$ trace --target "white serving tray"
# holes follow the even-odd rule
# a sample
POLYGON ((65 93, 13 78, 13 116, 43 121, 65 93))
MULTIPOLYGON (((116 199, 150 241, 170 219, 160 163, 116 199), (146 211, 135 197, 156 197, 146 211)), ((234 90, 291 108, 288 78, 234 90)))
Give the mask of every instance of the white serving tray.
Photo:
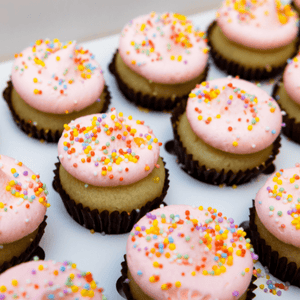
MULTIPOLYGON (((92 272, 96 281, 104 288, 105 294, 109 300, 122 300, 116 290, 116 282, 120 275, 121 263, 126 250, 127 234, 116 236, 102 235, 98 233, 92 234, 86 229, 77 224, 67 213, 59 196, 52 188, 52 184, 54 164, 57 160, 57 144, 47 144, 28 137, 15 125, 7 105, 3 99, 0 103, 0 153, 14 158, 22 162, 34 171, 41 173, 41 180, 48 185, 50 207, 48 211, 48 225, 40 245, 46 251, 46 259, 61 261, 69 260, 76 263, 79 269, 92 272)), ((161 147, 161 155, 167 163, 166 165, 170 172, 170 187, 165 201, 169 204, 184 204, 210 206, 216 208, 226 216, 234 218, 237 225, 248 218, 249 208, 252 204, 252 200, 267 179, 267 175, 261 175, 253 182, 235 188, 214 186, 199 182, 182 171, 176 162, 176 158, 165 151, 164 147, 161 147)), ((131 115, 136 119, 145 120, 145 124, 150 125, 159 141, 164 143, 172 139, 172 131, 169 114, 157 113, 146 113, 128 102, 118 90, 115 80, 108 70, 108 66, 118 45, 118 34, 82 44, 94 54, 104 70, 104 76, 112 96, 112 106, 126 115, 131 115)), ((288 140, 283 135, 281 152, 277 157, 275 162, 277 169, 291 167, 300 161, 299 151, 300 146, 288 140)), ((214 18, 215 10, 190 17, 195 25, 204 31, 214 18)), ((12 61, 0 64, 0 92, 4 89, 11 73, 12 61)), ((300 289, 292 287, 287 291, 283 291, 281 299, 295 300, 300 298, 300 289)), ((226 76, 211 64, 208 79, 218 78, 226 76)), ((264 292, 259 288, 255 291, 257 300, 271 299, 276 296, 264 292)), ((271 93, 272 84, 264 84, 262 88, 271 93)), ((256 281, 259 284, 266 284, 266 279, 256 281)), ((59 31, 56 36, 59 38, 59 31)))

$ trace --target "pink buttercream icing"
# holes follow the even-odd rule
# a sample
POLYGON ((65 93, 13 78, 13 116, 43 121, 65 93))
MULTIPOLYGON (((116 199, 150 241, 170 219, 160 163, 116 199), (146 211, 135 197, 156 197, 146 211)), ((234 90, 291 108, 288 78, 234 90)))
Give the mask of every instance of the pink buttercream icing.
POLYGON ((300 165, 297 163, 297 167, 288 169, 281 170, 275 173, 268 179, 263 187, 258 192, 255 199, 255 207, 259 218, 268 231, 284 243, 291 244, 299 248, 300 244, 300 192, 299 188, 300 170, 300 165))
POLYGON ((300 63, 299 65, 300 57, 300 53, 298 53, 298 55, 291 60, 289 62, 285 70, 283 75, 283 79, 284 87, 286 91, 290 98, 298 104, 300 105, 300 63))
POLYGON ((160 144, 150 128, 144 125, 144 121, 134 121, 130 115, 127 119, 122 113, 117 114, 116 110, 112 109, 110 113, 106 114, 98 114, 82 117, 77 119, 66 126, 58 145, 58 152, 61 163, 68 173, 82 182, 96 186, 109 186, 128 185, 136 182, 148 176, 157 165, 160 151, 159 148, 160 144))
POLYGON ((194 29, 192 22, 182 15, 170 13, 158 14, 154 12, 148 15, 144 15, 132 20, 129 24, 125 26, 120 37, 119 52, 126 65, 135 72, 149 80, 157 83, 166 84, 175 84, 187 82, 197 77, 203 72, 207 64, 208 58, 208 50, 205 38, 205 33, 194 29))
POLYGON ((127 261, 130 272, 134 280, 145 293, 156 300, 194 300, 234 300, 239 298, 247 289, 251 281, 253 264, 250 241, 243 238, 245 232, 234 224, 232 219, 228 219, 214 209, 206 210, 202 207, 196 208, 185 205, 171 205, 153 211, 144 216, 134 227, 130 234, 127 244, 127 261))
POLYGON ((217 14, 217 22, 225 36, 232 41, 247 47, 266 50, 285 46, 289 44, 297 37, 298 29, 297 21, 298 22, 297 14, 291 9, 290 5, 282 5, 279 0, 225 0, 222 5, 217 14))
POLYGON ((92 299, 103 300, 107 298, 102 294, 102 290, 95 282, 91 273, 80 272, 76 267, 76 265, 70 262, 59 263, 52 261, 31 261, 12 268, 0 275, 0 294, 0 299, 33 299, 39 300, 58 299, 92 299), (5 298, 1 298, 4 294, 5 298))
POLYGON ((252 83, 238 79, 233 79, 228 77, 205 82, 198 86, 190 93, 186 110, 187 117, 192 129, 198 137, 211 146, 220 150, 231 153, 240 154, 244 154, 255 153, 268 147, 273 143, 280 133, 282 121, 281 111, 275 100, 264 91, 252 83))
POLYGON ((21 163, 7 156, 1 155, 0 158, 0 245, 10 243, 18 240, 28 235, 37 229, 42 222, 46 213, 46 207, 49 206, 46 195, 48 194, 46 187, 39 179, 39 175, 35 175, 31 170, 21 163))
POLYGON ((63 114, 81 110, 93 104, 100 96, 104 88, 104 80, 100 66, 94 59, 94 57, 88 50, 84 50, 76 45, 75 41, 64 44, 55 39, 54 42, 38 40, 34 46, 26 48, 20 54, 16 54, 11 77, 13 85, 17 92, 26 103, 38 110, 46 113, 63 114))

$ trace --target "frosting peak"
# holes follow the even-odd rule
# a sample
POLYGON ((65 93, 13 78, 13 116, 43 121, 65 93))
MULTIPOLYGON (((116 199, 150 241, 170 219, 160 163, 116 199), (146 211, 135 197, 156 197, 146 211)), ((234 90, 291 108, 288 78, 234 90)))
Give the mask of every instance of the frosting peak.
POLYGON ((15 60, 12 73, 12 78, 13 86, 24 101, 38 110, 49 113, 63 114, 81 110, 97 101, 103 90, 104 86, 104 80, 101 69, 98 63, 94 60, 94 56, 89 51, 77 46, 76 41, 71 41, 64 44, 57 39, 51 40, 37 40, 34 45, 15 55, 15 60))
POLYGON ((141 16, 131 21, 123 30, 120 38, 119 51, 121 57, 125 64, 134 71, 147 79, 157 83, 168 84, 174 84, 187 82, 197 77, 202 73, 206 66, 208 58, 208 50, 205 33, 195 29, 191 21, 182 15, 174 13, 168 13, 160 14, 153 12, 150 14, 141 16))
POLYGON ((192 129, 198 137, 211 146, 220 150, 231 153, 242 154, 254 153, 264 149, 271 145, 280 134, 282 119, 281 112, 279 107, 275 100, 264 91, 253 84, 244 80, 227 78, 223 78, 205 82, 199 85, 190 93, 186 110, 187 117, 192 129))
POLYGON ((217 22, 223 32, 227 38, 239 44, 252 48, 265 50, 285 46, 292 42, 297 36, 298 31, 297 20, 297 15, 295 11, 293 11, 290 5, 283 5, 280 0, 225 0, 222 5, 217 14, 217 22))
POLYGON ((245 232, 234 224, 233 218, 228 219, 215 209, 210 207, 206 210, 201 206, 197 208, 185 205, 171 205, 153 211, 144 216, 134 227, 130 234, 127 244, 127 259, 129 270, 135 281, 145 293, 154 299, 161 300, 167 299, 178 300, 205 299, 214 300, 235 299, 236 296, 240 297, 246 290, 250 283, 253 266, 250 239, 244 240, 245 232))
POLYGON ((58 143, 58 151, 60 160, 64 168, 74 177, 85 183, 97 186, 108 186, 127 185, 138 181, 150 174, 154 167, 159 167, 157 163, 159 156, 159 148, 160 144, 149 127, 144 125, 144 121, 137 120, 133 120, 131 115, 127 119, 121 112, 117 114, 116 110, 113 108, 109 114, 97 114, 79 118, 67 125, 58 143))

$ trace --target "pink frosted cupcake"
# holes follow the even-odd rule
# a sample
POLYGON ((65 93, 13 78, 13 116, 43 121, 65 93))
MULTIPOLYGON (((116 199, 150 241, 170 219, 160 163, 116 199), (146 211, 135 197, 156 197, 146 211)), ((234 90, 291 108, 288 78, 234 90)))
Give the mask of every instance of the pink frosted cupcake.
POLYGON ((20 162, 1 154, 0 159, 0 181, 1 185, 0 200, 0 273, 15 265, 31 259, 37 249, 46 225, 46 210, 50 205, 47 201, 47 197, 48 193, 45 185, 40 180, 40 176, 34 173, 20 162))
POLYGON ((171 110, 181 98, 186 97, 191 89, 197 84, 206 79, 208 68, 208 50, 205 33, 195 29, 191 21, 184 16, 179 14, 169 13, 160 14, 153 12, 150 14, 141 16, 134 19, 127 24, 123 29, 121 35, 118 49, 110 66, 110 70, 115 76, 120 89, 127 99, 137 105, 154 110, 171 110))
POLYGON ((0 275, 0 299, 10 300, 11 299, 37 299, 57 299, 61 298, 70 299, 85 299, 104 300, 108 299, 103 294, 103 289, 98 286, 90 272, 81 272, 76 268, 76 264, 69 262, 60 263, 52 261, 34 261, 30 262, 24 263, 9 270, 0 275))
POLYGON ((278 0, 238 1, 231 0, 224 1, 222 7, 218 10, 216 20, 210 26, 208 30, 208 39, 211 50, 211 54, 217 66, 228 74, 240 77, 249 80, 264 80, 275 76, 282 72, 286 64, 287 59, 291 58, 297 53, 299 44, 298 31, 298 17, 294 10, 291 9, 290 5, 284 5, 278 0))
POLYGON ((26 48, 22 52, 15 55, 15 60, 12 71, 11 80, 3 93, 4 97, 8 104, 14 119, 18 126, 28 134, 36 138, 46 140, 50 142, 57 142, 63 130, 63 125, 81 116, 93 113, 105 112, 110 102, 110 95, 104 81, 101 68, 94 58, 93 54, 79 46, 73 41, 65 43, 61 43, 57 38, 52 41, 48 40, 37 40, 35 44, 31 47, 26 48))
POLYGON ((249 240, 244 238, 246 233, 236 225, 232 219, 228 219, 215 209, 210 208, 206 210, 201 206, 197 208, 185 205, 171 205, 150 212, 135 225, 128 239, 125 260, 122 264, 122 276, 120 281, 127 299, 136 300, 190 299, 213 299, 226 300, 233 299, 248 300, 256 297, 252 291, 257 287, 251 283, 254 257, 253 250, 249 240))
POLYGON ((250 224, 251 238, 255 251, 259 256, 260 262, 269 269, 270 273, 284 282, 289 282, 293 285, 300 287, 300 194, 299 190, 300 178, 300 166, 298 163, 295 168, 283 169, 275 173, 268 179, 263 187, 258 192, 253 203, 255 205, 250 210, 250 224))
POLYGON ((130 231, 132 227, 144 214, 160 205, 166 195, 169 185, 168 172, 160 155, 160 144, 151 129, 140 120, 133 120, 132 116, 126 117, 112 109, 110 113, 92 115, 79 118, 67 125, 58 144, 58 151, 60 163, 56 164, 54 187, 61 197, 69 213, 75 221, 85 227, 96 231, 112 234, 124 233, 130 231))
POLYGON ((191 91, 187 104, 184 102, 180 103, 172 113, 172 120, 175 144, 174 149, 180 163, 188 174, 201 181, 214 184, 223 184, 231 185, 244 183, 271 167, 280 146, 280 133, 282 122, 281 110, 275 100, 264 91, 252 83, 240 79, 223 78, 204 82, 191 91))
POLYGON ((283 116, 283 120, 285 124, 283 128, 283 133, 288 137, 294 141, 300 144, 300 87, 300 69, 300 52, 298 55, 291 60, 288 61, 288 65, 285 69, 282 79, 275 85, 273 92, 273 96, 277 101, 281 108, 285 113, 283 116))

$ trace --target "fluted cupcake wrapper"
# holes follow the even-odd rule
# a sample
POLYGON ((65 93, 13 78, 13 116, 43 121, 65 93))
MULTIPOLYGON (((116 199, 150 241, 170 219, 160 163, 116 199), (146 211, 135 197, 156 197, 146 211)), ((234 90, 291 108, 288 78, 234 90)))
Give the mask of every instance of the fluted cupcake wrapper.
MULTIPOLYGON (((265 68, 250 68, 242 65, 238 63, 227 59, 213 47, 210 41, 210 35, 213 28, 217 25, 217 21, 213 21, 210 25, 207 31, 208 44, 210 48, 210 53, 212 58, 217 67, 228 74, 234 76, 238 76, 243 79, 250 81, 259 80, 267 80, 273 78, 282 73, 287 63, 285 63, 278 67, 271 67, 269 71, 265 68)), ((296 55, 298 51, 298 48, 300 44, 300 40, 299 39, 296 48, 295 46, 295 51, 292 57, 296 55)))
MULTIPOLYGON (((121 276, 118 280, 116 284, 116 288, 119 294, 124 298, 128 300, 136 300, 131 293, 129 284, 128 273, 128 267, 126 257, 126 255, 124 255, 124 260, 121 264, 121 276)), ((252 276, 251 282, 249 286, 247 291, 247 295, 245 300, 250 300, 254 299, 256 295, 252 292, 258 287, 254 284, 256 277, 252 276)))
MULTIPOLYGON (((124 81, 120 77, 116 70, 115 63, 118 51, 117 49, 109 66, 110 72, 114 75, 120 90, 127 100, 138 106, 151 110, 156 111, 171 111, 175 107, 177 103, 188 97, 188 94, 184 96, 180 97, 175 97, 174 99, 170 98, 160 98, 155 96, 145 95, 140 92, 135 92, 132 88, 128 87, 124 81)), ((204 72, 204 80, 206 79, 209 69, 208 63, 204 72)))
POLYGON ((129 213, 125 211, 121 212, 117 211, 110 212, 106 210, 99 212, 97 209, 91 210, 87 207, 85 207, 81 204, 76 204, 74 200, 70 198, 70 197, 63 188, 59 176, 59 172, 60 162, 55 164, 56 168, 54 172, 53 188, 59 193, 66 209, 72 218, 79 224, 90 230, 97 232, 109 234, 121 234, 129 232, 133 228, 134 224, 148 212, 159 207, 163 202, 169 187, 169 172, 167 168, 165 168, 165 180, 163 189, 161 195, 153 200, 148 202, 141 208, 137 210, 133 210, 129 213))
POLYGON ((272 155, 262 164, 252 169, 248 169, 245 171, 240 171, 236 173, 232 171, 225 172, 224 168, 221 172, 218 172, 214 169, 209 169, 204 165, 199 165, 199 162, 193 159, 193 155, 187 153, 186 149, 183 145, 180 139, 177 129, 179 118, 184 112, 186 108, 186 101, 181 101, 177 106, 172 112, 171 121, 173 130, 174 138, 174 152, 177 157, 180 164, 183 170, 187 173, 194 178, 203 182, 216 185, 225 184, 229 186, 243 184, 258 176, 259 174, 264 173, 269 173, 274 171, 273 161, 274 161, 276 156, 279 152, 281 138, 278 136, 273 145, 272 155))
POLYGON ((298 268, 296 263, 292 262, 288 263, 288 259, 285 257, 280 257, 277 251, 273 250, 271 246, 267 245, 266 241, 260 237, 257 227, 255 223, 255 215, 256 211, 255 206, 255 202, 253 199, 253 205, 250 209, 250 213, 249 216, 250 220, 249 224, 249 228, 251 243, 253 246, 255 253, 259 256, 259 260, 263 266, 267 267, 270 274, 274 276, 284 282, 288 282, 292 285, 300 287, 300 268, 298 268))
MULTIPOLYGON (((40 140, 44 140, 50 143, 57 143, 61 136, 61 132, 57 131, 52 132, 51 130, 42 129, 40 130, 30 123, 27 122, 18 115, 12 106, 11 95, 12 90, 13 86, 11 81, 7 81, 7 86, 3 92, 3 97, 7 103, 12 115, 15 122, 20 129, 24 132, 31 137, 40 140)), ((101 112, 98 113, 106 112, 111 102, 111 95, 106 84, 103 91, 106 93, 104 106, 101 112)))
MULTIPOLYGON (((287 112, 284 116, 283 114, 283 123, 285 123, 285 125, 282 129, 283 134, 295 142, 299 144, 300 144, 300 123, 297 123, 295 119, 295 118, 290 117, 288 113, 287 112)), ((275 84, 273 89, 272 96, 276 101, 278 101, 278 97, 277 99, 279 89, 283 79, 281 77, 280 81, 275 84)), ((279 105, 281 104, 279 103, 278 103, 279 105)))
POLYGON ((43 250, 39 245, 41 239, 45 231, 45 228, 47 224, 46 222, 47 216, 45 216, 43 221, 40 225, 36 236, 32 242, 24 252, 18 257, 14 257, 9 261, 5 262, 1 265, 0 266, 0 274, 7 270, 8 269, 24 262, 26 262, 32 260, 34 256, 38 256, 41 260, 45 258, 45 254, 43 250))

